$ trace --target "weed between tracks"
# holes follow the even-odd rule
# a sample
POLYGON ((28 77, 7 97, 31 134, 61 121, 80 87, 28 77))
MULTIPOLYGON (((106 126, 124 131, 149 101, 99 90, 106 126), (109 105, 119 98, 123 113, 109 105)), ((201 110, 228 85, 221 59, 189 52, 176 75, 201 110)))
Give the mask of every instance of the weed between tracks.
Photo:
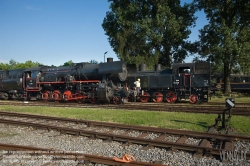
POLYGON ((19 134, 14 133, 0 132, 0 137, 12 137, 17 135, 19 134))
MULTIPOLYGON (((131 111, 125 110, 104 109, 88 108, 71 108, 49 107, 23 106, 1 106, 0 111, 4 111, 26 113, 42 115, 59 117, 80 119, 87 120, 103 121, 135 125, 148 126, 158 127, 197 131, 207 131, 208 127, 213 125, 217 116, 218 115, 212 114, 196 114, 192 113, 170 112, 159 112, 139 111, 135 110, 131 111)), ((246 135, 250 136, 250 117, 236 116, 232 116, 230 124, 230 127, 234 129, 238 134, 242 135, 246 135)))

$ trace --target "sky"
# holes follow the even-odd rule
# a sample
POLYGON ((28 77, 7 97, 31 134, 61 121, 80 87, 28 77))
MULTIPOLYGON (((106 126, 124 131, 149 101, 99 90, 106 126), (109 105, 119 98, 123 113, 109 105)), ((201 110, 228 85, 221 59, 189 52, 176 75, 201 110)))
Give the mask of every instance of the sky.
MULTIPOLYGON (((98 62, 104 62, 104 54, 106 52, 105 58, 110 57, 117 61, 118 59, 116 54, 112 49, 108 41, 108 37, 102 27, 102 23, 107 11, 109 11, 109 5, 108 0, 53 0, 0 0, 0 63, 8 63, 11 59, 20 63, 24 63, 29 60, 47 65, 52 65, 59 66, 71 60, 75 63, 82 62, 88 62, 95 59, 98 62)), ((198 40, 198 30, 202 28, 206 21, 204 13, 200 12, 196 14, 198 18, 196 27, 192 29, 192 33, 189 40, 193 41, 198 40)), ((184 61, 189 62, 193 61, 191 56, 184 61)), ((191 0, 182 0, 182 3, 187 2, 191 2, 191 0)))

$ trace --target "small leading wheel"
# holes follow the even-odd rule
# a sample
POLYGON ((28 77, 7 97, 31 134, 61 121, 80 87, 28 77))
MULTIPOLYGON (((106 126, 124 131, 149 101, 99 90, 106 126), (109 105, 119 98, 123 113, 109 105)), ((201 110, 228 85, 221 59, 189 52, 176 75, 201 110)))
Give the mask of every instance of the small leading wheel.
POLYGON ((198 96, 193 94, 191 96, 190 94, 189 101, 189 102, 193 104, 197 103, 198 99, 198 96))
POLYGON ((169 103, 173 103, 177 101, 177 96, 175 92, 168 92, 166 95, 166 101, 169 103))

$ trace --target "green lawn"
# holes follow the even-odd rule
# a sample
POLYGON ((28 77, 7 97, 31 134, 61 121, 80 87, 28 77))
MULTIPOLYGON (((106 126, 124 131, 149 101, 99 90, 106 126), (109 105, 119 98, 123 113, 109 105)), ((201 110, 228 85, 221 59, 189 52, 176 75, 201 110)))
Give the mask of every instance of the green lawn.
POLYGON ((212 96, 211 100, 208 100, 212 102, 225 103, 226 98, 234 98, 237 106, 237 103, 250 103, 250 97, 240 96, 242 95, 236 94, 232 94, 231 96, 227 96, 219 95, 212 96))
MULTIPOLYGON (((217 116, 218 115, 206 114, 181 113, 173 112, 157 112, 141 111, 115 110, 96 109, 84 108, 66 108, 46 107, 24 106, 1 106, 0 111, 6 111, 17 112, 28 113, 51 116, 71 118, 87 120, 91 120, 100 121, 121 123, 126 124, 146 126, 151 126, 165 128, 169 128, 186 130, 201 131, 207 131, 208 127, 213 125, 217 116)), ((230 125, 241 135, 246 135, 250 136, 250 117, 236 116, 232 116, 230 125)))

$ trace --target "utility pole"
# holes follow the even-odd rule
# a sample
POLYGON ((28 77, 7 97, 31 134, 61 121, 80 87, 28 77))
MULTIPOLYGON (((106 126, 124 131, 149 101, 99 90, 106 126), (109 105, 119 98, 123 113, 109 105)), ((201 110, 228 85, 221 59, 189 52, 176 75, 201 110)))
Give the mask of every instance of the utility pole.
POLYGON ((109 53, 108 52, 107 50, 104 54, 104 64, 105 62, 105 54, 109 53))

